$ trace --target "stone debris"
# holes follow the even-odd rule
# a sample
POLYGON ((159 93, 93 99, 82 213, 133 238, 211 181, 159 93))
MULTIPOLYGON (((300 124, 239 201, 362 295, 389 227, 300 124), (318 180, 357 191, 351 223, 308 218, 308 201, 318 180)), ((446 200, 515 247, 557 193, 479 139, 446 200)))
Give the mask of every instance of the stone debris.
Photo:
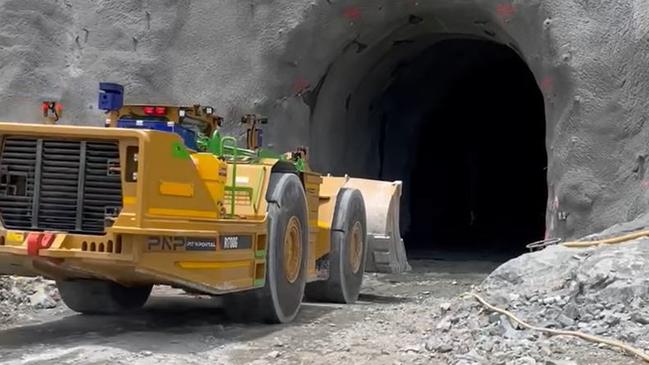
MULTIPOLYGON (((530 324, 556 329, 575 330, 619 340, 642 349, 649 348, 649 274, 649 239, 643 239, 621 245, 584 249, 577 256, 575 250, 557 246, 518 257, 500 266, 480 286, 480 293, 489 303, 510 311, 530 324)), ((544 364, 570 365, 577 364, 639 364, 638 360, 608 346, 589 343, 579 339, 562 336, 552 337, 515 326, 506 316, 491 312, 471 300, 459 298, 449 306, 450 310, 437 324, 436 331, 430 338, 426 348, 441 356, 446 362, 455 364, 468 359, 459 347, 465 345, 486 359, 486 363, 511 365, 544 364), (574 359, 560 359, 562 353, 575 354, 574 359), (439 351, 439 344, 448 344, 449 351, 439 351)))
POLYGON ((58 291, 54 282, 39 277, 35 278, 28 278, 8 276, 0 276, 0 324, 7 324, 21 314, 28 313, 35 310, 56 308, 61 305, 61 300, 58 291))

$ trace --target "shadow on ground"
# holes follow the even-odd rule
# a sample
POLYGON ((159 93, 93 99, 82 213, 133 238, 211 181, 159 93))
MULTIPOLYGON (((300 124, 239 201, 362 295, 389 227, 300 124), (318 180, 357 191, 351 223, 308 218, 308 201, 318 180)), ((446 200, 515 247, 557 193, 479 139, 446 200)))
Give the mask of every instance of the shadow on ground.
MULTIPOLYGON (((337 308, 304 304, 298 316, 293 323, 282 325, 261 325, 257 323, 235 323, 226 318, 218 302, 214 300, 187 296, 174 296, 172 297, 152 297, 143 310, 131 314, 118 316, 95 316, 75 314, 41 324, 18 327, 0 331, 0 355, 23 347, 69 345, 102 345, 109 342, 111 346, 134 352, 145 350, 149 344, 159 338, 182 343, 190 338, 200 338, 196 336, 210 336, 219 342, 225 343, 234 341, 241 342, 250 341, 290 326, 297 326, 313 321, 337 308), (149 341, 115 341, 114 339, 132 337, 149 338, 149 341)), ((161 352, 179 353, 200 351, 202 346, 193 341, 190 346, 163 346, 161 352)))
POLYGON ((267 343, 278 337, 303 347, 314 340, 328 336, 332 325, 337 329, 350 328, 358 323, 373 321, 373 312, 383 307, 421 302, 424 298, 433 297, 437 300, 448 300, 483 280, 486 274, 502 262, 497 258, 491 257, 468 260, 466 256, 430 255, 423 259, 411 261, 413 271, 403 274, 367 274, 358 304, 350 305, 305 302, 298 316, 292 323, 284 325, 273 325, 254 323, 236 323, 227 318, 217 298, 184 294, 177 290, 159 289, 141 311, 121 316, 83 316, 61 308, 55 313, 44 311, 32 318, 30 323, 23 321, 22 326, 0 330, 0 359, 22 363, 26 355, 38 357, 37 363, 51 363, 53 359, 59 362, 68 356, 71 363, 85 363, 84 356, 118 349, 136 355, 145 351, 157 354, 166 354, 170 357, 217 352, 219 347, 229 344, 241 344, 245 350, 250 343, 260 344, 257 352, 247 357, 253 357, 269 351, 267 343))

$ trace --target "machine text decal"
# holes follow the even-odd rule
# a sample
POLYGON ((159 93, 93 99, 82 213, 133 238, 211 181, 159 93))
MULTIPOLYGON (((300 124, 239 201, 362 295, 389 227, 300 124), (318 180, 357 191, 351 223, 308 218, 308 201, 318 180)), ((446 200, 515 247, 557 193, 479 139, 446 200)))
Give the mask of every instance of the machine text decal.
POLYGON ((177 237, 163 236, 161 237, 149 237, 147 247, 148 251, 216 251, 216 240, 208 238, 184 237, 177 237))
POLYGON ((185 245, 187 251, 212 251, 216 250, 216 242, 214 239, 196 238, 188 238, 186 242, 186 247, 185 245))
POLYGON ((228 235, 224 236, 221 236, 220 239, 221 248, 225 250, 234 249, 248 249, 252 248, 252 236, 246 235, 228 235))

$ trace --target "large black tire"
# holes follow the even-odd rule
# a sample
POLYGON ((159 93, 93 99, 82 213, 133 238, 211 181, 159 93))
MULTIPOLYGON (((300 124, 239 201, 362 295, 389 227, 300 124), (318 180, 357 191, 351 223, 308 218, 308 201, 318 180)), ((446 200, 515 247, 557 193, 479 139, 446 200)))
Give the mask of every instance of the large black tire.
POLYGON ((149 297, 152 289, 152 285, 142 286, 126 287, 110 281, 85 279, 73 280, 58 281, 57 284, 63 302, 71 309, 77 312, 85 314, 118 314, 139 309, 145 304, 149 297))
POLYGON ((366 211, 363 197, 359 190, 353 189, 341 189, 338 195, 332 224, 331 239, 331 249, 328 256, 329 264, 329 275, 328 280, 309 283, 306 288, 306 297, 312 300, 350 304, 355 302, 358 298, 362 284, 367 254, 367 242, 366 211), (355 239, 355 244, 351 244, 355 239), (361 246, 357 246, 360 241, 361 246))
POLYGON ((299 311, 304 294, 308 261, 308 243, 309 235, 306 197, 303 186, 298 176, 292 173, 272 173, 266 198, 268 202, 268 240, 265 284, 263 288, 245 292, 225 295, 223 301, 225 312, 233 320, 246 322, 255 321, 261 321, 269 323, 286 323, 292 321, 299 311), (292 257, 299 258, 299 267, 290 276, 285 268, 285 260, 284 249, 287 232, 296 232, 288 227, 299 230, 297 242, 300 244, 298 253, 292 257))

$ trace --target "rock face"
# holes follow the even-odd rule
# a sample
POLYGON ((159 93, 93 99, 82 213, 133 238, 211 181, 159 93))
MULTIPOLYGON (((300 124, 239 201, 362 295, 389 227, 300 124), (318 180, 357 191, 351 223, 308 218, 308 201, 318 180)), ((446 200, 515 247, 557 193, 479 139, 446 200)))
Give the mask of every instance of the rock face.
MULTIPOLYGON (((44 99, 60 99, 65 106, 64 123, 102 125, 103 116, 95 108, 98 81, 125 83, 132 102, 211 103, 230 122, 244 110, 268 114, 275 126, 267 131, 267 143, 283 150, 305 143, 313 147, 315 167, 329 171, 374 176, 379 168, 376 158, 380 129, 372 124, 371 103, 390 83, 393 70, 443 38, 476 37, 504 44, 516 50, 531 70, 545 98, 549 193, 547 219, 549 235, 572 237, 595 232, 616 223, 632 220, 647 210, 646 169, 648 127, 645 122, 649 90, 648 60, 649 8, 643 0, 592 2, 556 0, 508 1, 498 0, 466 1, 363 0, 349 1, 237 1, 227 2, 154 1, 8 0, 0 1, 0 117, 5 120, 39 121, 38 104, 44 99)), ((412 168, 412 161, 404 161, 404 169, 412 168)))

